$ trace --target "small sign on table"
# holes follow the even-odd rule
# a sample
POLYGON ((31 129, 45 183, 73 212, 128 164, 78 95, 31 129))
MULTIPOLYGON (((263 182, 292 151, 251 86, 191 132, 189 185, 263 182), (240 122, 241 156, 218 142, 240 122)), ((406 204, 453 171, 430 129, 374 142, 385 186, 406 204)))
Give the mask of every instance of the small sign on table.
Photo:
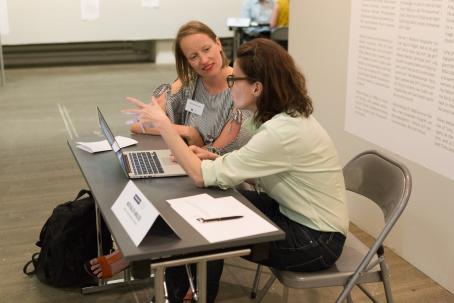
POLYGON ((129 181, 111 208, 113 212, 129 236, 136 246, 140 244, 160 214, 158 210, 153 205, 144 195, 136 185, 131 181, 129 181))

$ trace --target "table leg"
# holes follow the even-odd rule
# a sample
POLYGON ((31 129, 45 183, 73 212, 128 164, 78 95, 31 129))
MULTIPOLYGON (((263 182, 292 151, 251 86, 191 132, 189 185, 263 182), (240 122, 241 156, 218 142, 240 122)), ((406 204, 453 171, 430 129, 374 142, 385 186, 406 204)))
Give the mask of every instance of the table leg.
POLYGON ((2 86, 6 84, 4 69, 3 51, 1 39, 1 33, 0 35, 0 62, 1 80, 1 84, 2 86))
POLYGON ((204 260, 197 263, 197 278, 198 298, 198 303, 206 303, 207 297, 206 291, 207 289, 207 262, 208 261, 204 260))
POLYGON ((154 293, 155 299, 155 303, 164 303, 165 301, 164 280, 164 273, 165 267, 163 266, 158 266, 156 267, 155 267, 154 288, 155 292, 154 293))
MULTIPOLYGON (((102 220, 101 216, 100 211, 97 204, 95 202, 95 210, 96 222, 97 250, 98 256, 102 256, 103 254, 102 232, 102 220)), ((102 286, 105 285, 105 281, 103 279, 99 279, 98 284, 98 286, 102 286)))
POLYGON ((164 268, 196 263, 197 265, 197 270, 198 292, 199 303, 206 303, 207 274, 207 261, 219 260, 233 257, 249 255, 251 253, 251 249, 247 248, 204 255, 188 257, 183 257, 183 258, 152 263, 151 268, 156 270, 154 283, 156 303, 162 303, 165 301, 158 301, 158 295, 160 300, 164 300, 164 268), (158 278, 158 277, 158 269, 163 272, 159 274, 163 276, 158 278))

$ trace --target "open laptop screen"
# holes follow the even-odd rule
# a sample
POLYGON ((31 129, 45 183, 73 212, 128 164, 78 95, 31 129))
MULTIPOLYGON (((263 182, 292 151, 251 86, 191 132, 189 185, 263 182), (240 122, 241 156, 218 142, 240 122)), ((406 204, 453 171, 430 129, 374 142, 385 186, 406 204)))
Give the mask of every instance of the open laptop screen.
POLYGON ((127 177, 129 176, 127 170, 126 165, 124 162, 123 153, 122 155, 121 149, 112 132, 109 127, 100 110, 99 107, 97 107, 99 122, 100 127, 102 131, 102 132, 112 148, 113 151, 115 152, 118 159, 120 163, 120 165, 123 171, 127 177))

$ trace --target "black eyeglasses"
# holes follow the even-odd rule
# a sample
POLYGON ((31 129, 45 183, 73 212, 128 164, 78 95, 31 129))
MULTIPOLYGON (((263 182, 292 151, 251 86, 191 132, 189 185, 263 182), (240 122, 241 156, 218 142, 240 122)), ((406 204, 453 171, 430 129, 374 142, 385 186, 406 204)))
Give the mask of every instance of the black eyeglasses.
POLYGON ((228 87, 231 88, 232 88, 235 82, 235 81, 240 80, 248 80, 253 81, 255 80, 249 77, 236 77, 233 75, 228 75, 226 79, 228 87))

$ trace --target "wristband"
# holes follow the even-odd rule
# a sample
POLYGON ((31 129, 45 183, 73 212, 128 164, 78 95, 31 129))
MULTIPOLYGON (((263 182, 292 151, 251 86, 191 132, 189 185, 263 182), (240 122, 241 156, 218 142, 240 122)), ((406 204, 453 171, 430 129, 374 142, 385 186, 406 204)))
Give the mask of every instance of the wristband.
POLYGON ((208 145, 207 148, 208 151, 217 155, 221 155, 221 151, 220 149, 213 146, 212 145, 208 145))

